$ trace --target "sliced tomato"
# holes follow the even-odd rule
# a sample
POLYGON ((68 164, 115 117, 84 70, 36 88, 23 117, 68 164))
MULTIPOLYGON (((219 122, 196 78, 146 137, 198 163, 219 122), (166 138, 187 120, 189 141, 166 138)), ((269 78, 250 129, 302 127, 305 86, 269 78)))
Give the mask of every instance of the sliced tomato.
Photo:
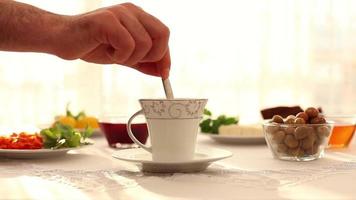
POLYGON ((18 134, 14 133, 7 137, 1 136, 0 137, 0 149, 39 149, 43 147, 43 141, 42 137, 38 134, 37 133, 33 134, 29 134, 24 132, 18 134))

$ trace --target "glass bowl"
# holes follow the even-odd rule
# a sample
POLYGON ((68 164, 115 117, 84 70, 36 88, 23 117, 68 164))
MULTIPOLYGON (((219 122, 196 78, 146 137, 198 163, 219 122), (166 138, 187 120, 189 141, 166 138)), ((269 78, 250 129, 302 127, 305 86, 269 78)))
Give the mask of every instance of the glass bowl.
POLYGON ((263 130, 267 144, 269 148, 272 152, 273 156, 281 160, 298 161, 308 161, 317 159, 323 156, 325 147, 328 145, 328 141, 332 130, 332 126, 330 123, 324 124, 280 124, 272 122, 265 122, 263 125, 263 130))

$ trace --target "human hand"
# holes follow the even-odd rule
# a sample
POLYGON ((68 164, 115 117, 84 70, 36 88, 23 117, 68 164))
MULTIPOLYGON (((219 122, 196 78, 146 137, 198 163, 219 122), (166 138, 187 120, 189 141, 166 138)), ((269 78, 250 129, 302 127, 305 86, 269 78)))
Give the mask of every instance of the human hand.
POLYGON ((81 59, 90 62, 101 64, 119 64, 131 67, 149 75, 160 76, 165 79, 169 77, 170 63, 170 57, 168 45, 169 35, 169 29, 160 21, 140 8, 130 3, 125 3, 97 10, 80 15, 66 17, 67 22, 57 34, 55 38, 57 38, 57 43, 53 51, 55 55, 68 60, 81 59))

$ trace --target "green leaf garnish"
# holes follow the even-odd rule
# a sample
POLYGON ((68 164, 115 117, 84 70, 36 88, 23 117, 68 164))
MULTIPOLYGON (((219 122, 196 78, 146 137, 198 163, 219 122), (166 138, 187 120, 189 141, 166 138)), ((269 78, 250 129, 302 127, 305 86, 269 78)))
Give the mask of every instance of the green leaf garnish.
POLYGON ((92 128, 88 126, 85 130, 81 132, 81 134, 84 140, 85 139, 91 137, 93 133, 93 128, 92 128))
POLYGON ((79 112, 76 116, 73 117, 77 120, 80 120, 78 119, 82 118, 86 117, 86 115, 84 111, 79 112))
POLYGON ((203 114, 207 116, 212 116, 211 110, 210 112, 209 110, 205 108, 204 111, 204 113, 203 114))
POLYGON ((67 103, 66 108, 66 116, 71 117, 72 117, 76 120, 77 120, 81 118, 86 117, 86 115, 84 111, 79 112, 77 115, 75 115, 71 112, 69 108, 70 104, 71 103, 67 103))
POLYGON ((53 127, 41 130, 40 134, 43 138, 44 142, 44 147, 47 148, 56 149, 61 148, 76 147, 87 144, 89 143, 84 140, 92 135, 92 131, 93 132, 91 128, 86 128, 84 131, 80 132, 69 126, 58 123, 56 123, 53 127))
POLYGON ((200 126, 202 132, 205 133, 218 134, 218 130, 221 125, 225 125, 236 124, 238 123, 238 118, 232 117, 227 117, 224 115, 222 115, 218 116, 215 120, 212 116, 212 114, 208 109, 204 109, 204 118, 201 122, 199 126, 200 126))

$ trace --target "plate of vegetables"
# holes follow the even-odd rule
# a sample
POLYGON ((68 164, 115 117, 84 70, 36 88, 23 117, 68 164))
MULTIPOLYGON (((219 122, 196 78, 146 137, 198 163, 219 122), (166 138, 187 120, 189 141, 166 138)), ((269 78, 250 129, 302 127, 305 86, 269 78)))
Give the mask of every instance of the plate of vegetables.
POLYGON ((0 157, 15 158, 31 159, 36 158, 45 158, 57 156, 61 155, 65 155, 68 151, 91 144, 93 144, 87 139, 92 135, 92 131, 89 127, 82 131, 78 131, 73 128, 69 126, 58 123, 55 123, 53 127, 44 129, 37 133, 28 133, 24 132, 18 133, 14 133, 8 136, 0 136, 0 157))
POLYGON ((209 110, 205 109, 204 111, 204 115, 203 119, 200 124, 200 128, 202 133, 208 135, 212 139, 219 143, 250 144, 265 144, 265 141, 261 125, 258 124, 242 125, 239 124, 239 117, 233 117, 224 115, 220 115, 214 118, 212 114, 209 110))

